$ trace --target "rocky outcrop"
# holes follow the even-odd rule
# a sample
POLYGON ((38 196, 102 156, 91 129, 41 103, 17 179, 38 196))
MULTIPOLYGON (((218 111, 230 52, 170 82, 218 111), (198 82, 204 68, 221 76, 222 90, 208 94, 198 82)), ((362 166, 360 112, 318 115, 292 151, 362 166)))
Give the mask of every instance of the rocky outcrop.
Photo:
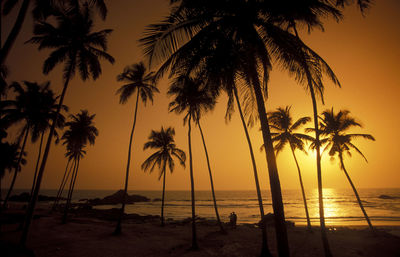
MULTIPOLYGON (((111 195, 107 196, 102 199, 98 198, 92 199, 87 200, 87 203, 91 205, 114 205, 122 203, 124 192, 123 190, 120 190, 115 193, 111 195)), ((131 204, 135 202, 148 202, 151 200, 150 199, 144 196, 138 195, 132 195, 126 194, 126 202, 127 204, 131 204)))

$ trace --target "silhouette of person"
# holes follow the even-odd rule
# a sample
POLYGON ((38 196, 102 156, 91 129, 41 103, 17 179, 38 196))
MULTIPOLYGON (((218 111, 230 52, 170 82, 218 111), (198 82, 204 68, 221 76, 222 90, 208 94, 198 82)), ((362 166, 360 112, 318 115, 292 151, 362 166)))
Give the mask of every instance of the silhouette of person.
POLYGON ((230 219, 230 225, 234 228, 236 228, 237 218, 237 216, 235 212, 232 212, 229 217, 230 219))

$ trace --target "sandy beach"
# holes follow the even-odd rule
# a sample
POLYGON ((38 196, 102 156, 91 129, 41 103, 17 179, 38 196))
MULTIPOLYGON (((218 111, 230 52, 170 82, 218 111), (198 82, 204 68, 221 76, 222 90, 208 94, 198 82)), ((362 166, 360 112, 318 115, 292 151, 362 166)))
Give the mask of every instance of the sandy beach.
MULTIPOLYGON (((61 213, 48 214, 48 210, 40 210, 38 217, 34 220, 26 248, 31 250, 35 256, 44 257, 71 257, 76 256, 95 257, 154 256, 258 256, 260 245, 260 230, 254 225, 240 225, 235 229, 226 224, 227 234, 222 234, 216 225, 211 221, 200 220, 197 225, 199 245, 200 249, 196 251, 190 250, 191 236, 191 227, 189 222, 179 221, 169 221, 165 227, 160 227, 158 219, 150 218, 146 220, 138 219, 126 219, 123 226, 123 234, 119 236, 112 235, 115 222, 90 214, 72 214, 68 224, 61 224, 61 213)), ((395 235, 400 231, 398 227, 378 227, 375 237, 365 226, 355 227, 330 227, 328 235, 334 257, 354 257, 358 256, 373 257, 400 257, 400 237, 395 235)), ((323 256, 320 234, 316 226, 311 234, 303 227, 294 226, 288 228, 291 256, 323 256)), ((3 224, 0 237, 2 256, 30 256, 16 247, 20 234, 18 230, 18 224, 3 224)), ((269 246, 273 255, 277 257, 274 229, 270 226, 268 230, 269 246)))

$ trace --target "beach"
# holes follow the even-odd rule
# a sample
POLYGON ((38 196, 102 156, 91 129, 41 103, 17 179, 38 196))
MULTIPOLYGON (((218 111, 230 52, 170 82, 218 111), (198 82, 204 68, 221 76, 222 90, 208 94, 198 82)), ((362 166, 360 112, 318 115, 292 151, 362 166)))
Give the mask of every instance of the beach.
MULTIPOLYGON (((88 213, 71 213, 68 224, 61 224, 61 213, 49 213, 48 209, 39 209, 34 220, 27 244, 27 252, 18 248, 17 244, 20 234, 17 223, 2 225, 0 239, 3 256, 30 256, 31 252, 34 256, 47 257, 62 257, 83 256, 87 257, 164 256, 258 256, 260 250, 261 230, 254 224, 240 224, 235 229, 225 223, 226 234, 221 233, 214 221, 202 219, 197 222, 199 250, 191 250, 191 225, 189 220, 180 221, 168 220, 165 227, 161 227, 158 218, 154 216, 141 219, 135 218, 124 219, 123 232, 119 237, 112 234, 116 223, 105 216, 88 213)), ((400 237, 396 235, 400 229, 396 226, 385 226, 377 227, 376 235, 372 234, 366 226, 338 226, 329 228, 328 237, 334 257, 354 257, 358 256, 373 257, 400 257, 400 237)), ((288 226, 288 234, 291 256, 323 256, 321 239, 318 227, 314 227, 311 233, 303 226, 288 226)), ((273 255, 277 256, 274 228, 271 224, 268 228, 268 244, 273 255)), ((24 213, 20 210, 14 214, 20 214, 24 213)))

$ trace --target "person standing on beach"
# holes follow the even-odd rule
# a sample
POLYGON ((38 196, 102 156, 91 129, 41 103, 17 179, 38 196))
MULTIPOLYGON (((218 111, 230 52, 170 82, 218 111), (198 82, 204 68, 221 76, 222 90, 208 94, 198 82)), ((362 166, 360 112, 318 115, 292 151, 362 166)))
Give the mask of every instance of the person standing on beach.
POLYGON ((235 230, 237 221, 237 216, 235 212, 232 212, 229 217, 230 219, 230 223, 231 225, 235 230))

